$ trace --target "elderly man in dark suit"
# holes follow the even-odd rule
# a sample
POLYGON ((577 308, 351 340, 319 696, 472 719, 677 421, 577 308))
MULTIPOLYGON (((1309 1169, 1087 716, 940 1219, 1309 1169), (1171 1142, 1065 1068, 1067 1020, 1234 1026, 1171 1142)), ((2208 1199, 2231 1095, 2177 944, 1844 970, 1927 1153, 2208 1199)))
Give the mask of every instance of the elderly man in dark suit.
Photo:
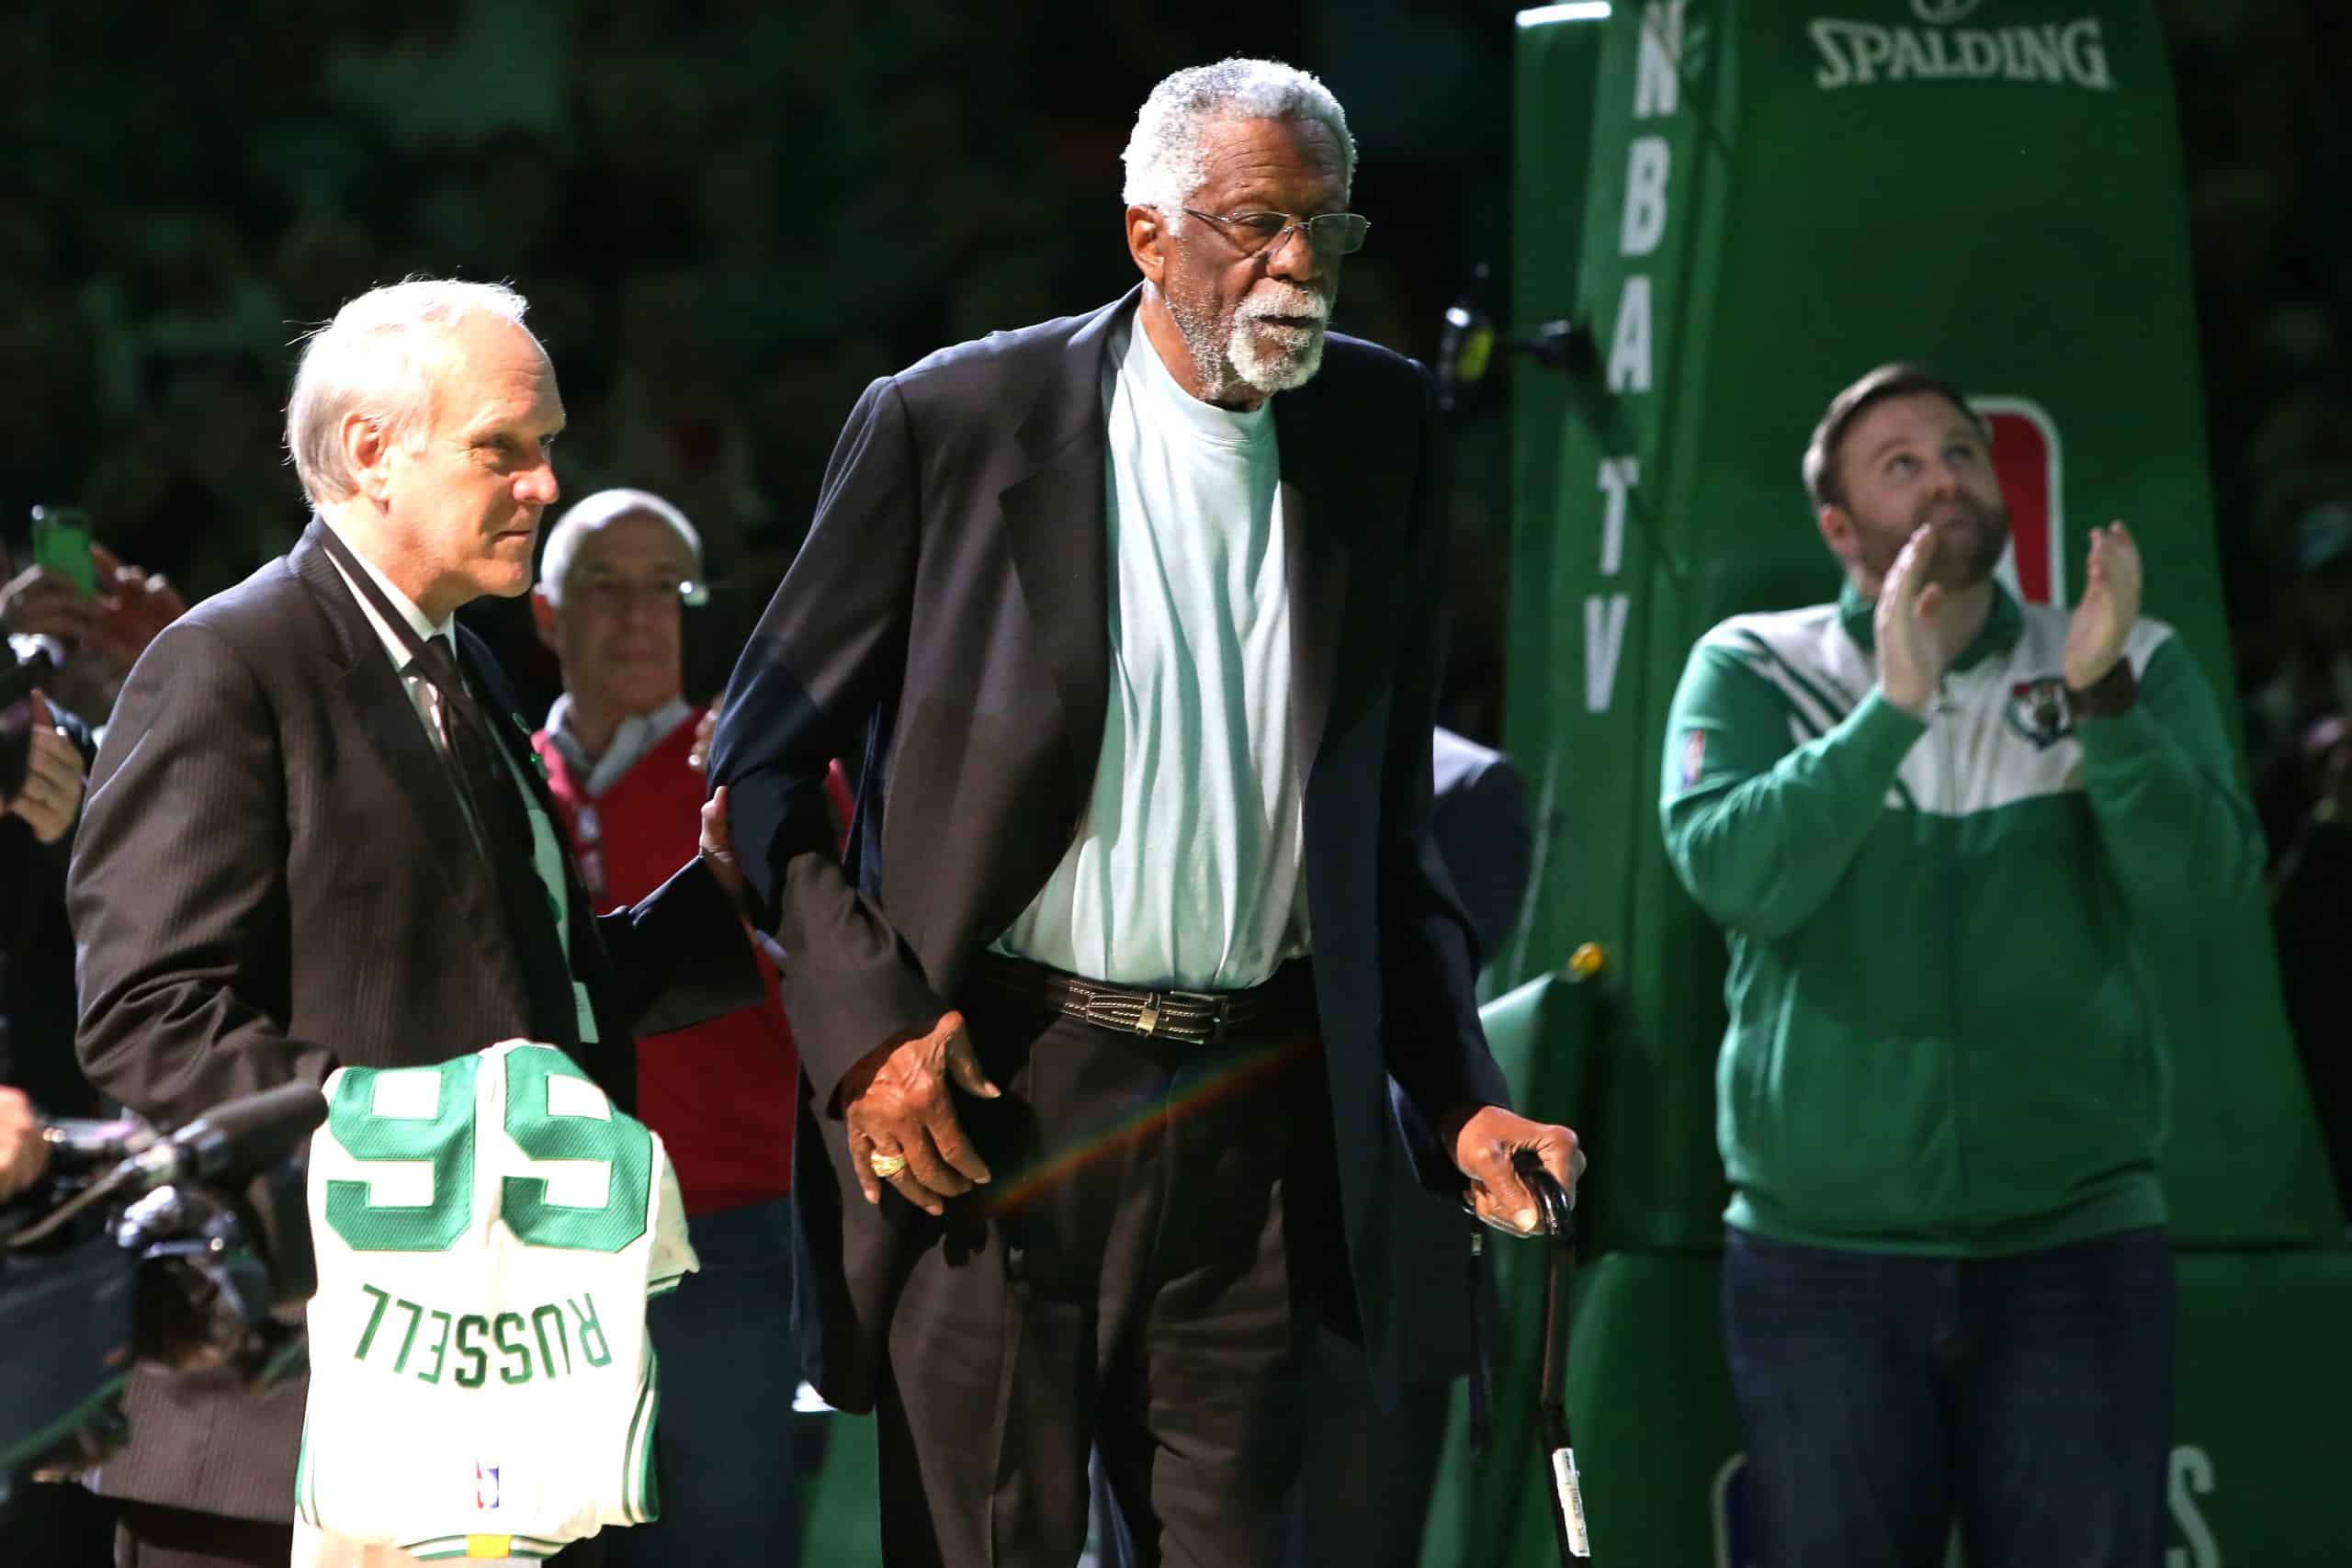
MULTIPOLYGON (((80 948, 80 1055, 97 1085, 150 1119, 177 1122, 228 1099, 350 1066, 426 1066, 518 1035, 563 1046, 624 1109, 634 1100, 632 1031, 674 1030, 760 997, 718 802, 706 809, 702 855, 642 904, 597 919, 588 908, 504 678, 454 612, 478 596, 526 592, 540 513, 559 493, 548 450, 565 420, 551 365, 522 321, 524 300, 495 286, 411 281, 355 299, 307 344, 288 405, 288 443, 316 515, 293 550, 164 630, 130 673, 101 748, 71 872, 70 902, 80 948)), ((215 1379, 141 1376, 128 1397, 132 1445, 101 1472, 101 1489, 124 1500, 119 1561, 133 1568, 288 1562, 303 1388, 251 1397, 215 1379)))
POLYGON ((885 1556, 892 1564, 1069 1564, 1083 1544, 1089 1446, 1097 1444, 1141 1560, 1270 1565, 1301 1449, 1304 1353, 1318 1319, 1341 1321, 1389 1377, 1397 1260, 1379 1203, 1398 1160, 1508 1229, 1534 1224, 1511 1156, 1527 1150, 1572 1183, 1574 1134, 1512 1114, 1475 1014, 1470 938, 1429 838, 1441 531, 1430 381, 1411 361, 1325 331, 1340 265, 1368 227, 1346 209, 1354 155, 1341 108, 1313 77, 1271 62, 1232 61, 1169 77, 1145 103, 1127 152, 1125 236, 1143 287, 1097 311, 951 348, 866 389, 835 451, 810 534, 741 659, 718 726, 710 776, 731 788, 742 863, 789 958, 786 989, 809 1093, 795 1186, 814 1264, 804 1346, 836 1405, 877 1408, 885 1556), (863 745, 866 763, 849 865, 835 855, 822 795, 828 760, 863 745))

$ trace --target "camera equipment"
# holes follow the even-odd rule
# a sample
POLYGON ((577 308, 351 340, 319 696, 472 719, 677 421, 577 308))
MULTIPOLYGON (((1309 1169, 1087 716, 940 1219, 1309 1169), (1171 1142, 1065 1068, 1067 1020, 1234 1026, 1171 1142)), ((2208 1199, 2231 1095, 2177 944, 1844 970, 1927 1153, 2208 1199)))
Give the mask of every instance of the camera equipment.
POLYGON ((300 1364, 300 1306, 315 1284, 300 1166, 288 1157, 325 1116, 325 1102, 314 1086, 298 1082, 231 1101, 167 1134, 131 1120, 54 1123, 45 1131, 52 1165, 44 1187, 0 1213, 0 1495, 17 1471, 54 1477, 89 1467, 128 1438, 117 1398, 133 1363, 173 1369, 230 1368, 258 1388, 300 1364), (264 1204, 277 1221, 275 1245, 267 1247, 254 1203, 264 1204))

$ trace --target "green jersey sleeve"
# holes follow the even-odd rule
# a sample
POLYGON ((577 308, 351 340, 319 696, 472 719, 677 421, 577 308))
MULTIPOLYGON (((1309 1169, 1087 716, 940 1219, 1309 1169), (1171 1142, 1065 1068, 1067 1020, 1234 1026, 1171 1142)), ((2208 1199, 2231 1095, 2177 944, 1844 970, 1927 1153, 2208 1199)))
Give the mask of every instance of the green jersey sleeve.
POLYGON ((2142 919, 2177 923, 2202 916, 2223 918, 2261 876, 2266 855, 2259 824, 2243 788, 2214 698, 2193 657, 2176 637, 2167 637, 2147 658, 2132 707, 2113 717, 2082 717, 2075 726, 2083 751, 2084 781, 2113 873, 2142 919))
POLYGON ((1660 809, 1668 854, 1681 881, 1709 915, 1723 926, 1770 937, 1792 931, 1817 910, 1864 843, 1895 783, 1901 761, 1928 727, 1872 691, 1826 732, 1807 734, 1810 721, 1735 649, 1703 640, 1692 652, 1674 697, 1667 726, 1660 809))

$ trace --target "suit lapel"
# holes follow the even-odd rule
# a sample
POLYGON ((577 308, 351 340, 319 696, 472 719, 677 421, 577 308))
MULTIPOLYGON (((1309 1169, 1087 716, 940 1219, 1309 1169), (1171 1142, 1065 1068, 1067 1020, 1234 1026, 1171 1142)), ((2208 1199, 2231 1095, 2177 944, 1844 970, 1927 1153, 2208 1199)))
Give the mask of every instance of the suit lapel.
POLYGON ((392 668, 379 638, 330 558, 309 534, 325 525, 314 519, 290 556, 295 573, 312 595, 334 635, 341 669, 336 694, 349 706, 391 778, 402 806, 414 814, 416 830, 436 852, 427 856, 439 869, 458 904, 497 923, 487 876, 449 773, 430 741, 404 685, 392 668))
POLYGON ((1023 469, 998 496, 1016 571, 1061 705, 1070 805, 1081 811, 1098 773, 1108 685, 1107 457, 1100 380, 1110 332, 1139 298, 1139 288, 1090 318, 1070 339, 1058 373, 1043 387, 1017 433, 1023 469))
POLYGON ((1339 674, 1338 655, 1346 612, 1351 553, 1345 531, 1359 504, 1355 494, 1357 468, 1348 461, 1330 399, 1321 379, 1273 399, 1282 471, 1280 489, 1291 622, 1292 673, 1291 711, 1300 784, 1309 782, 1334 699, 1339 674))

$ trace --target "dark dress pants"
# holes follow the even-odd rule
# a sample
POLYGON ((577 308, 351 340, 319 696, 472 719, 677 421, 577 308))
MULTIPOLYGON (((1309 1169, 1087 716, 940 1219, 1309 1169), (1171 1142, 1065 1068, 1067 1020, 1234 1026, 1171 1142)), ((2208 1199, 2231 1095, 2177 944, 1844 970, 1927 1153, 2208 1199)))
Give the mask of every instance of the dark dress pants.
POLYGON ((118 1568, 283 1568, 291 1561, 292 1526, 249 1520, 151 1504, 125 1502, 119 1505, 115 1559, 118 1568))
POLYGON ((1289 1513, 1284 1568, 1416 1568, 1421 1559, 1427 1517, 1444 1443, 1453 1384, 1449 1382, 1408 1381, 1399 1385, 1395 1404, 1384 1408, 1374 1393, 1370 1368, 1361 1348, 1338 1335, 1325 1334, 1316 1347, 1309 1378, 1308 1458, 1289 1513))
MULTIPOLYGON (((1395 1405, 1381 1406, 1362 1349, 1337 1333, 1317 1334, 1306 1378, 1306 1456, 1284 1517, 1283 1568, 1414 1568, 1421 1562, 1428 1516, 1448 1427, 1453 1383, 1411 1381, 1400 1386, 1395 1405)), ((1136 1560, 1100 1461, 1090 1470, 1097 1568, 1135 1568, 1136 1560)))
POLYGON ((1274 1568, 1283 1511, 1302 1452, 1301 1373, 1308 1337, 1343 1280, 1325 1070, 1302 972, 1296 1003, 1241 1036, 1205 1047, 1103 1030, 980 985, 963 1000, 971 1040, 1003 1098, 956 1103, 995 1179, 918 1223, 911 1267, 888 1329, 889 1373, 877 1409, 883 1547, 890 1568, 1069 1568, 1088 1532, 1088 1452, 1097 1446, 1140 1567, 1274 1568))

